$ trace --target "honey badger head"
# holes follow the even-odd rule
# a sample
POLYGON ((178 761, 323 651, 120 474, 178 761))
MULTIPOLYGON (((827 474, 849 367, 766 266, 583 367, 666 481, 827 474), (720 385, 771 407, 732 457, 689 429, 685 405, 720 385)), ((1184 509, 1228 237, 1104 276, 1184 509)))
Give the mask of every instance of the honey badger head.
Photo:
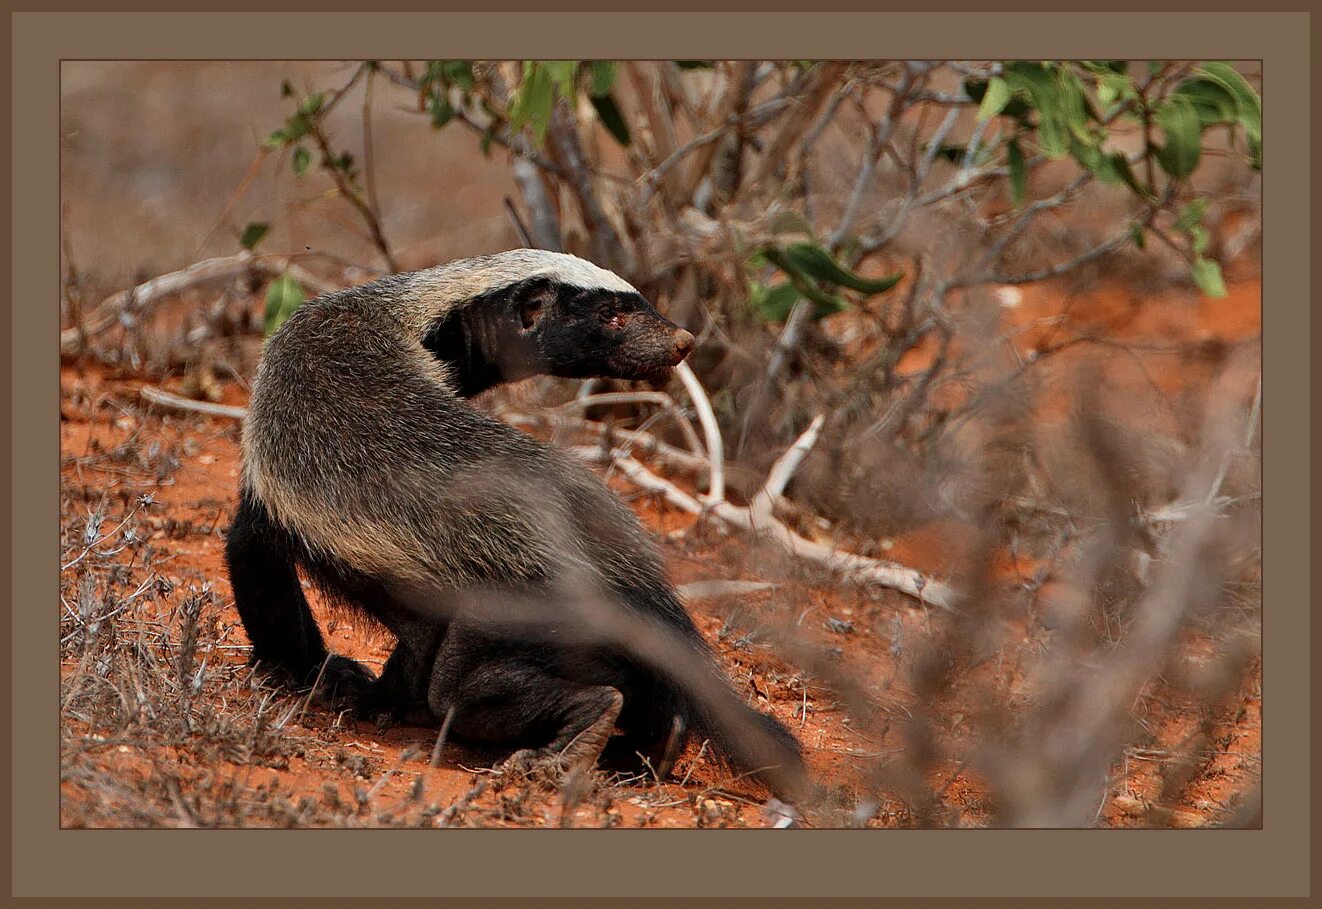
POLYGON ((618 276, 572 255, 535 250, 518 250, 493 256, 464 260, 420 275, 420 292, 438 304, 433 321, 425 327, 424 346, 449 366, 458 391, 467 397, 498 384, 541 374, 570 378, 598 377, 637 380, 662 378, 690 352, 694 336, 663 317, 639 292, 618 276))

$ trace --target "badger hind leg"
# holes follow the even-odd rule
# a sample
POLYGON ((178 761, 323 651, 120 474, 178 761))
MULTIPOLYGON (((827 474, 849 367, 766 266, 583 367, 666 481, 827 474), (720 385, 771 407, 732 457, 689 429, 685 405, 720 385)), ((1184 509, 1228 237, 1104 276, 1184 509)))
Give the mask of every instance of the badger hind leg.
POLYGON ((375 679, 371 672, 354 660, 329 652, 303 593, 296 568, 296 549, 289 533, 274 522, 262 504, 246 490, 241 497, 227 540, 226 555, 235 605, 252 647, 251 661, 267 669, 285 674, 299 687, 315 686, 315 697, 321 702, 336 708, 353 705, 375 679))
POLYGON ((538 764, 564 773, 595 766, 613 733, 625 699, 616 687, 573 682, 550 673, 531 660, 521 660, 516 654, 495 652, 465 661, 463 637, 451 634, 439 657, 429 696, 430 709, 438 716, 452 715, 450 734, 455 740, 476 746, 519 748, 506 763, 513 769, 528 769, 538 764))
POLYGON ((566 713, 557 737, 542 749, 542 753, 561 762, 567 769, 590 768, 596 764, 615 730, 615 725, 624 703, 622 692, 610 686, 582 686, 563 682, 566 713))

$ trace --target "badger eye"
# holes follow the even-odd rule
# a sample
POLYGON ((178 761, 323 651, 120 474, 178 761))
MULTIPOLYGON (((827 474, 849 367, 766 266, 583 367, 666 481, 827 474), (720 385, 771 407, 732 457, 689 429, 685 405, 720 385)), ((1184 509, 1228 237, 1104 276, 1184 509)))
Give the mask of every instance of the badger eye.
POLYGON ((615 313, 606 320, 606 326, 613 330, 623 330, 626 326, 628 320, 626 315, 622 313, 615 313))

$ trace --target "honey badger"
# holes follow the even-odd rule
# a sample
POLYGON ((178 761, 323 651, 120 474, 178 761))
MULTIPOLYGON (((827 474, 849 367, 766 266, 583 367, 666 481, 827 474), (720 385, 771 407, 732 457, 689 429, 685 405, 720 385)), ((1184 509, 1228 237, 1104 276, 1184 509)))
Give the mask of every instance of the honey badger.
POLYGON ((665 577, 661 559, 634 514, 594 474, 525 434, 482 413, 464 400, 496 385, 536 375, 638 379, 663 377, 689 353, 694 337, 664 318, 622 278, 572 255, 520 249, 396 276, 323 296, 302 305, 266 343, 244 428, 240 499, 226 548, 234 596, 256 663, 328 693, 338 705, 450 723, 448 734, 458 741, 555 753, 574 763, 641 755, 663 772, 688 735, 709 738, 718 757, 763 779, 779 796, 792 795, 804 775, 797 741, 780 723, 747 707, 722 678, 716 691, 697 692, 666 669, 667 656, 645 658, 617 638, 585 634, 591 621, 573 607, 578 598, 611 604, 618 614, 679 642, 704 665, 715 665, 710 651, 665 577), (398 640, 379 678, 351 659, 329 653, 300 587, 299 567, 326 595, 381 622, 398 640), (498 627, 504 612, 518 616, 513 627, 498 627))

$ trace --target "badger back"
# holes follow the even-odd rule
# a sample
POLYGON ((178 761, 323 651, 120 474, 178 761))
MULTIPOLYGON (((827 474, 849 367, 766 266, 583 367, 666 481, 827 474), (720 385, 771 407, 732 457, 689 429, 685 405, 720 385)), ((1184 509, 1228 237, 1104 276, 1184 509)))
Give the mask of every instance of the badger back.
POLYGON ((244 430, 244 485, 309 548, 371 576, 425 579, 450 585, 542 579, 553 571, 591 564, 607 554, 618 565, 635 539, 632 516, 597 480, 517 430, 478 412, 455 394, 447 368, 421 345, 430 327, 476 297, 540 271, 567 282, 628 287, 619 277, 574 257, 530 251, 517 251, 389 278, 312 300, 293 314, 266 344, 244 430), (604 533, 579 524, 586 514, 629 529, 604 533))

